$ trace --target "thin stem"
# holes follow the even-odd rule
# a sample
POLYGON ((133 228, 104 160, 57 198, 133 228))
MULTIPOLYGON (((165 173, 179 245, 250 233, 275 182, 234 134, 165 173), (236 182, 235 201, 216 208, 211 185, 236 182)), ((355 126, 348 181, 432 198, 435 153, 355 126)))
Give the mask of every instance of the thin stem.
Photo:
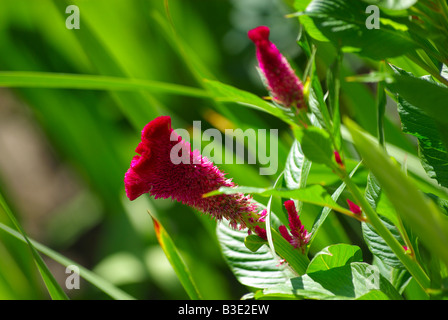
POLYGON ((376 231, 385 241, 405 267, 424 290, 430 287, 430 280, 419 264, 408 256, 401 245, 384 225, 379 218, 377 214, 370 205, 361 193, 355 183, 346 175, 342 177, 348 188, 351 192, 355 199, 361 207, 369 220, 370 224, 374 227, 376 231))

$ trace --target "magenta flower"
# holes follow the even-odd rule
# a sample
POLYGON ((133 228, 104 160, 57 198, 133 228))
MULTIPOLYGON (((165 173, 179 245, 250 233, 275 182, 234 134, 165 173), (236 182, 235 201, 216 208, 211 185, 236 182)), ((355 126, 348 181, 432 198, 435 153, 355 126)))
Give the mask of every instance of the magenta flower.
POLYGON ((296 107, 299 109, 306 108, 303 95, 303 85, 286 59, 272 42, 269 41, 269 35, 270 31, 268 27, 264 26, 260 26, 249 31, 247 36, 256 44, 256 53, 260 68, 267 82, 268 88, 274 100, 286 107, 296 107))
POLYGON ((302 224, 297 211, 293 200, 287 200, 284 204, 288 214, 289 220, 290 233, 284 225, 279 227, 279 231, 282 236, 295 248, 300 248, 304 253, 306 244, 309 242, 310 235, 307 231, 302 224))
POLYGON ((226 179, 224 174, 205 157, 201 156, 198 150, 191 151, 191 145, 182 139, 171 127, 171 118, 167 116, 160 116, 147 124, 142 131, 142 139, 135 151, 139 154, 134 157, 124 179, 126 194, 130 200, 134 200, 143 194, 148 193, 156 198, 171 198, 192 207, 217 219, 227 218, 234 229, 238 224, 242 228, 248 227, 254 229, 255 225, 262 225, 263 216, 258 215, 258 206, 253 203, 251 197, 242 194, 220 195, 204 198, 203 195, 223 187, 232 187, 236 185, 230 179, 226 179), (177 164, 173 163, 171 155, 174 149, 181 158, 185 160, 177 164))
POLYGON ((344 165, 342 161, 341 157, 338 151, 335 150, 334 153, 335 160, 338 165, 342 168, 344 167, 344 165))
POLYGON ((361 213, 361 208, 357 205, 348 199, 347 198, 347 202, 349 206, 349 210, 356 215, 360 215, 361 213))

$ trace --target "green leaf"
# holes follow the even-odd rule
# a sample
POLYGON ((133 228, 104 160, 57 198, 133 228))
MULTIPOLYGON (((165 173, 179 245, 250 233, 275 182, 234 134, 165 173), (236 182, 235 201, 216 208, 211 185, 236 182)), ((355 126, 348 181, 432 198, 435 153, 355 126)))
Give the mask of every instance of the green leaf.
POLYGON ((252 235, 254 234, 248 236, 244 239, 244 243, 247 248, 252 252, 257 252, 255 251, 259 250, 262 245, 267 243, 267 241, 256 235, 252 235))
MULTIPOLYGON (((308 34, 313 38, 319 41, 325 42, 329 41, 316 26, 311 18, 305 15, 300 15, 299 18, 300 24, 304 26, 308 34)), ((297 11, 301 12, 305 11, 306 8, 311 1, 312 0, 295 0, 294 3, 294 7, 297 11)))
POLYGON ((435 179, 440 185, 448 188, 448 154, 437 127, 436 121, 430 117, 424 112, 416 106, 412 105, 400 97, 398 97, 398 110, 402 124, 403 132, 410 134, 418 138, 419 155, 422 165, 429 177, 435 179))
POLYGON ((326 270, 338 267, 344 266, 352 262, 362 262, 362 254, 361 249, 357 246, 350 245, 346 244, 335 244, 327 247, 317 253, 311 261, 307 269, 307 274, 315 272, 320 271, 326 270))
POLYGON ((399 268, 395 268, 388 265, 384 264, 384 262, 376 257, 374 257, 372 265, 373 264, 379 268, 381 275, 387 279, 397 290, 401 294, 403 293, 412 278, 409 272, 405 269, 399 268))
POLYGON ((378 290, 372 290, 367 293, 357 298, 356 300, 390 300, 390 298, 384 293, 378 290))
POLYGON ((301 142, 302 150, 305 155, 310 161, 327 165, 332 166, 333 160, 333 149, 331 144, 331 140, 329 134, 325 130, 315 127, 311 127, 306 130, 304 130, 303 135, 301 142))
POLYGON ((414 5, 419 0, 362 0, 367 3, 376 5, 382 8, 384 8, 394 10, 402 10, 407 9, 414 5))
MULTIPOLYGON (((362 223, 362 228, 364 239, 368 247, 372 254, 376 256, 382 261, 386 264, 392 267, 399 269, 403 269, 404 267, 400 260, 398 258, 382 237, 378 235, 378 234, 375 230, 371 225, 366 223, 362 223)), ((385 226, 397 240, 403 245, 405 245, 398 230, 396 226, 383 216, 379 215, 379 217, 385 226)))
POLYGON ((212 93, 215 100, 223 102, 232 102, 236 103, 262 111, 266 112, 290 124, 295 125, 279 108, 272 104, 251 93, 220 82, 213 80, 205 79, 204 82, 209 89, 212 93))
POLYGON ((380 20, 380 29, 368 29, 366 26, 366 20, 369 16, 366 12, 366 5, 359 1, 331 0, 313 0, 308 6, 303 14, 310 16, 321 33, 333 43, 337 47, 341 46, 346 50, 354 51, 362 56, 378 60, 402 55, 415 48, 415 44, 407 31, 401 29, 405 26, 400 25, 400 28, 396 28, 390 23, 384 23, 384 20, 380 20), (381 42, 381 46, 377 45, 381 42))
POLYGON ((410 104, 421 109, 422 110, 435 121, 445 126, 448 125, 448 110, 446 107, 446 101, 448 101, 448 88, 431 81, 420 78, 416 78, 397 68, 393 66, 393 68, 396 73, 394 77, 394 81, 390 83, 386 83, 386 87, 391 91, 399 95, 410 104))
POLYGON ((28 72, 14 71, 16 72, 0 72, 0 87, 42 88, 74 89, 103 90, 130 91, 137 91, 146 90, 154 92, 159 92, 184 95, 196 97, 208 97, 208 94, 204 90, 170 83, 165 83, 156 81, 125 78, 94 75, 66 74, 60 73, 28 72))
POLYGON ((154 225, 156 235, 158 241, 182 285, 189 297, 193 300, 198 300, 202 299, 200 294, 197 289, 190 272, 187 266, 182 259, 174 243, 164 228, 156 218, 151 215, 154 225))
POLYGON ((299 141, 295 140, 292 146, 289 154, 287 158, 284 173, 284 178, 285 184, 288 189, 299 189, 305 187, 308 176, 312 163, 304 156, 299 141))
POLYGON ((247 286, 258 288, 265 288, 284 283, 289 279, 295 275, 285 267, 287 265, 281 265, 275 259, 267 246, 262 246, 255 252, 248 249, 245 244, 245 239, 247 235, 247 231, 243 230, 235 230, 229 227, 225 220, 217 225, 217 234, 224 258, 235 275, 239 282, 247 286))
POLYGON ((331 268, 331 269, 312 272, 297 278, 291 279, 292 291, 295 295, 301 296, 312 299, 356 299, 361 297, 373 290, 382 291, 388 298, 396 300, 400 300, 401 296, 386 279, 382 277, 377 267, 359 262, 353 262, 343 266, 331 268))
POLYGON ((384 151, 374 144, 366 137, 364 132, 352 121, 347 119, 346 123, 358 152, 360 153, 366 166, 370 169, 372 173, 377 179, 385 193, 404 223, 410 226, 415 233, 428 248, 430 250, 448 265, 448 252, 446 249, 448 245, 448 218, 442 214, 436 204, 422 193, 408 177, 391 161, 384 151))
MULTIPOLYGON (((369 174, 365 193, 365 197, 374 210, 376 210, 379 214, 379 218, 394 237, 403 245, 403 241, 397 227, 399 223, 398 219, 394 210, 384 193, 382 193, 381 187, 377 179, 371 174, 369 174)), ((376 231, 370 224, 364 223, 362 225, 363 236, 372 254, 388 265, 396 268, 403 269, 404 266, 386 242, 376 231)))
POLYGON ((30 249, 34 260, 39 271, 41 275, 47 289, 52 299, 57 300, 68 300, 68 296, 67 296, 62 288, 58 283, 47 266, 44 261, 35 248, 27 236, 25 232, 17 220, 4 199, 2 194, 0 194, 0 206, 17 229, 23 237, 30 249))

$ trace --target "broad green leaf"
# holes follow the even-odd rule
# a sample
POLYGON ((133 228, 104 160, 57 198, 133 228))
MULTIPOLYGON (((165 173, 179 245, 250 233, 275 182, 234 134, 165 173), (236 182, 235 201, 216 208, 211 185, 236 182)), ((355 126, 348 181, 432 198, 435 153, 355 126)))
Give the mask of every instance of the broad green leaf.
POLYGON ((342 266, 333 268, 309 273, 297 278, 291 279, 292 291, 295 295, 303 296, 304 298, 317 299, 356 299, 361 297, 373 290, 377 290, 382 292, 391 299, 396 300, 402 299, 400 295, 386 279, 382 277, 377 267, 365 263, 357 262, 353 262, 342 266))
POLYGON ((259 290, 253 294, 247 297, 248 299, 265 300, 296 300, 303 299, 300 297, 295 295, 291 289, 291 287, 287 285, 280 285, 273 287, 267 288, 263 290, 259 290))
POLYGON ((381 291, 377 290, 372 290, 367 293, 357 298, 356 300, 390 300, 390 299, 386 294, 381 291))
POLYGON ((415 44, 407 31, 402 30, 403 26, 396 28, 391 24, 380 20, 380 29, 368 29, 366 26, 366 20, 370 14, 366 14, 366 4, 356 0, 349 1, 341 0, 313 0, 303 13, 313 19, 314 23, 321 33, 333 43, 337 47, 341 46, 346 49, 356 52, 362 56, 378 60, 401 55, 415 48, 415 44), (381 42, 381 46, 377 45, 381 42))
POLYGON ((23 237, 30 249, 34 260, 43 280, 48 291, 52 299, 57 300, 68 300, 68 296, 67 296, 62 288, 58 283, 42 258, 39 254, 14 215, 7 204, 1 193, 0 195, 0 206, 17 229, 23 237))
MULTIPOLYGON (((101 290, 112 298, 118 300, 135 300, 135 298, 118 288, 109 282, 105 280, 93 272, 80 265, 76 262, 47 247, 36 241, 32 239, 28 239, 38 251, 57 262, 66 267, 73 265, 77 266, 79 268, 80 276, 81 277, 96 287, 101 290)), ((26 242, 25 238, 18 232, 1 223, 0 224, 0 229, 23 242, 27 243, 26 242)))
POLYGON ((448 110, 446 107, 446 101, 448 101, 448 88, 434 82, 431 82, 421 78, 414 77, 399 69, 394 67, 395 74, 393 82, 386 83, 386 87, 391 91, 397 94, 410 104, 420 109, 437 122, 445 126, 448 125, 448 110))
POLYGON ((371 4, 379 6, 379 7, 394 10, 402 10, 407 9, 414 5, 419 0, 362 0, 365 2, 369 4, 371 4))
POLYGON ((397 290, 401 294, 403 293, 412 278, 410 274, 406 269, 400 268, 395 268, 390 266, 386 264, 381 260, 376 257, 374 257, 372 264, 378 267, 382 276, 386 278, 397 290))
POLYGON ((244 242, 247 235, 247 230, 235 230, 228 226, 225 220, 217 225, 217 234, 224 258, 235 275, 239 282, 247 286, 258 288, 265 288, 284 283, 289 279, 294 276, 286 267, 286 265, 280 265, 280 261, 275 260, 267 246, 262 246, 255 252, 248 249, 244 242))
POLYGON ((4 71, 0 73, 0 87, 45 88, 101 90, 132 91, 137 91, 146 90, 150 91, 184 95, 196 97, 208 97, 208 94, 204 90, 170 83, 165 83, 156 81, 94 75, 67 74, 59 73, 31 72, 23 72, 19 71, 7 72, 4 71))
POLYGON ((170 263, 177 275, 183 287, 187 293, 191 300, 198 300, 202 299, 200 294, 193 280, 190 272, 187 266, 182 259, 174 243, 164 228, 156 218, 151 215, 154 225, 156 235, 158 241, 170 263))
POLYGON ((351 120, 347 120, 346 124, 350 132, 355 145, 358 151, 361 155, 365 164, 377 179, 383 190, 401 218, 403 222, 410 226, 415 233, 426 246, 446 264, 448 264, 448 252, 446 248, 448 245, 448 220, 446 216, 442 214, 436 204, 422 193, 415 185, 389 158, 377 145, 373 143, 366 137, 364 132, 351 120))
MULTIPOLYGON (((322 33, 316 26, 313 21, 310 17, 304 15, 300 15, 299 18, 300 24, 304 26, 308 34, 313 38, 319 41, 323 41, 324 42, 329 41, 327 37, 324 35, 322 33)), ((312 0, 295 0, 294 3, 294 8, 299 12, 305 11, 306 8, 311 1, 312 0)))
POLYGON ((250 251, 255 252, 260 249, 261 246, 267 243, 268 242, 256 235, 252 234, 251 234, 252 235, 248 235, 244 240, 244 243, 245 245, 250 251))
MULTIPOLYGON (((362 223, 362 228, 364 239, 368 247, 372 254, 376 256, 382 261, 386 264, 392 267, 400 269, 405 268, 401 262, 392 250, 387 244, 382 237, 380 237, 373 227, 369 224, 365 223, 362 223)), ((383 223, 386 227, 399 242, 404 245, 402 238, 396 226, 387 219, 379 214, 379 217, 383 223)))
POLYGON ((417 107, 412 105, 400 97, 398 97, 398 110, 402 124, 403 132, 410 134, 418 138, 419 156, 423 166, 429 177, 435 179, 441 185, 448 188, 448 154, 437 127, 436 122, 420 109, 417 107))
POLYGON ((302 151, 309 160, 313 162, 324 164, 331 166, 333 162, 333 149, 331 145, 331 140, 329 134, 325 130, 315 127, 311 127, 306 130, 304 130, 303 135, 301 142, 302 151))
POLYGON ((312 163, 304 156, 299 142, 296 139, 292 146, 286 162, 284 173, 285 184, 288 189, 297 189, 305 187, 308 176, 312 163))
POLYGON ((258 110, 266 112, 272 115, 281 119, 287 123, 295 125, 279 108, 272 104, 255 95, 254 94, 214 80, 210 80, 206 79, 204 82, 213 94, 214 99, 218 101, 225 102, 232 102, 247 106, 258 110))
POLYGON ((335 244, 327 247, 317 253, 311 261, 307 269, 307 274, 315 272, 320 271, 326 270, 338 267, 344 266, 352 262, 362 262, 362 254, 361 249, 357 246, 350 245, 346 244, 335 244))
MULTIPOLYGON (((377 179, 371 174, 369 174, 365 193, 365 197, 374 210, 375 210, 379 213, 379 217, 385 226, 398 241, 403 244, 403 241, 397 227, 400 225, 394 209, 391 205, 384 193, 381 192, 381 187, 377 179)), ((398 258, 382 237, 380 237, 373 227, 369 224, 363 223, 362 225, 363 237, 371 252, 389 266, 402 269, 404 267, 398 258)))

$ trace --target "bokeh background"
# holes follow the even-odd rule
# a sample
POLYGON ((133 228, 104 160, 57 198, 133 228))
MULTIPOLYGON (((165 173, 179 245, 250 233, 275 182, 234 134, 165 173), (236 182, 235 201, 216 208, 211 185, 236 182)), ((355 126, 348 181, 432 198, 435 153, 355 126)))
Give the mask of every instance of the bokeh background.
MULTIPOLYGON (((0 87, 0 189, 29 236, 89 269, 138 299, 183 299, 187 297, 156 240, 148 209, 161 221, 175 242, 205 297, 209 299, 238 299, 249 290, 238 283, 222 257, 214 230, 215 222, 187 207, 169 200, 153 200, 145 195, 132 203, 125 197, 123 179, 140 137, 140 131, 147 122, 160 115, 171 115, 174 128, 192 129, 193 120, 202 120, 202 129, 248 128, 279 129, 279 173, 283 166, 293 139, 286 126, 273 117, 236 105, 223 105, 212 100, 146 91, 132 92, 121 91, 0 87)), ((256 71, 255 48, 247 37, 247 31, 259 25, 270 26, 272 39, 301 75, 307 60, 296 43, 300 27, 297 18, 285 18, 286 14, 293 12, 292 1, 270 0, 170 0, 168 16, 164 0, 82 0, 76 1, 16 0, 0 2, 0 70, 87 74, 153 80, 201 88, 203 78, 215 79, 261 96, 268 95, 256 71), (67 30, 65 8, 73 3, 80 8, 80 29, 67 30)), ((23 243, 0 230, 0 299, 47 299, 48 295, 28 249, 23 243)), ((371 86, 342 82, 342 112, 350 115, 374 135, 375 101, 371 86)), ((327 231, 315 245, 320 247, 333 242, 360 242, 359 226, 341 217, 332 217, 327 231)), ((226 165, 221 166, 238 185, 271 186, 277 176, 259 176, 257 165, 226 165)), ((391 107, 386 125, 387 139, 409 153, 415 153, 412 143, 402 136, 394 122, 395 113, 391 107)), ((67 290, 69 297, 75 299, 110 299, 106 294, 82 279, 80 290, 67 290)), ((349 54, 343 65, 342 75, 366 72, 375 65, 349 54)), ((329 44, 318 44, 318 67, 323 80, 335 53, 329 44)), ((337 181, 322 168, 314 165, 309 179, 332 188, 337 181)), ((65 267, 50 259, 44 259, 62 286, 66 278, 65 267)), ((0 210, 0 222, 12 226, 7 216, 0 210)))

